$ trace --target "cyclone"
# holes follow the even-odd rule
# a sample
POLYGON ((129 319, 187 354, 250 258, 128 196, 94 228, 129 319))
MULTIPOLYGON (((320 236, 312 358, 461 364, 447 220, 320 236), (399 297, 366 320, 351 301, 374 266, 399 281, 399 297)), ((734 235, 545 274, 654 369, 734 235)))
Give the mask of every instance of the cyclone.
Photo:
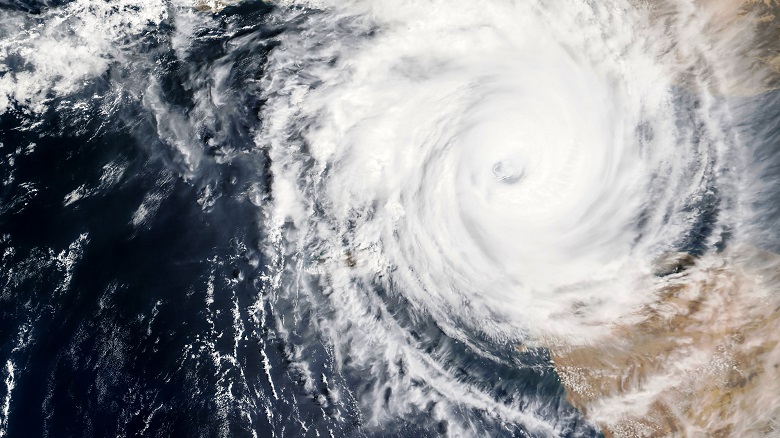
MULTIPOLYGON (((416 320, 431 318, 442 331, 480 356, 494 358, 487 345, 538 345, 542 339, 565 339, 568 344, 587 344, 616 322, 656 299, 649 282, 658 259, 681 250, 699 255, 716 252, 730 239, 737 215, 732 210, 740 156, 730 108, 723 96, 729 90, 717 50, 704 36, 687 40, 679 27, 654 17, 649 9, 623 2, 410 2, 394 5, 377 2, 324 3, 303 20, 304 33, 292 35, 270 59, 268 123, 256 140, 271 150, 273 214, 268 217, 278 231, 276 244, 313 272, 330 292, 321 304, 333 310, 324 328, 338 347, 346 328, 370 340, 360 355, 367 362, 406 362, 443 397, 458 403, 473 404, 532 425, 527 409, 482 400, 479 389, 459 381, 452 372, 420 351, 420 341, 411 336, 416 320), (408 308, 400 318, 389 303, 401 301, 408 308)), ((391 375, 387 386, 403 393, 414 377, 391 375)), ((676 20, 694 20, 681 5, 676 20)), ((556 425, 538 425, 540 430, 561 434, 556 425)), ((297 279, 288 286, 297 290, 310 280, 297 279)))
POLYGON ((775 327, 780 329, 776 191, 777 59, 757 41, 771 21, 755 2, 684 0, 648 2, 628 0, 347 0, 47 2, 13 1, 0 27, 0 165, 4 172, 0 208, 1 278, 0 321, 11 334, 1 350, 0 437, 88 430, 115 436, 626 436, 771 436, 780 413, 773 370, 780 364, 775 327), (42 419, 35 430, 13 415, 42 419))

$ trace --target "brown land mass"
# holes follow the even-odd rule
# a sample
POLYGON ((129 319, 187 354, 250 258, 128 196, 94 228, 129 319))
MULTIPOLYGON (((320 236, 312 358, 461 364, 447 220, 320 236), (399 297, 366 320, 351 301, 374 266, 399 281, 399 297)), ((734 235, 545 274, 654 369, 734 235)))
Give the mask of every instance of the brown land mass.
POLYGON ((659 279, 657 301, 631 316, 639 323, 617 323, 609 336, 586 346, 553 345, 550 350, 554 365, 567 391, 567 399, 589 417, 601 425, 606 437, 715 436, 777 436, 780 407, 775 399, 780 390, 780 351, 777 347, 780 336, 780 302, 771 291, 778 283, 780 256, 744 247, 719 265, 695 269, 659 279))

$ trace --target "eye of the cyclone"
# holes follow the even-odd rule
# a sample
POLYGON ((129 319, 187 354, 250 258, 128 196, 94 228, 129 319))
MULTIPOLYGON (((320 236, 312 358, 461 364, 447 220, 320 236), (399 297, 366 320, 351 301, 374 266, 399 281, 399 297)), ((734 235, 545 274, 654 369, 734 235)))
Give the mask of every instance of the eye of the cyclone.
POLYGON ((511 159, 499 161, 493 165, 491 170, 494 178, 499 181, 506 184, 514 184, 520 181, 524 175, 524 169, 515 161, 511 159))

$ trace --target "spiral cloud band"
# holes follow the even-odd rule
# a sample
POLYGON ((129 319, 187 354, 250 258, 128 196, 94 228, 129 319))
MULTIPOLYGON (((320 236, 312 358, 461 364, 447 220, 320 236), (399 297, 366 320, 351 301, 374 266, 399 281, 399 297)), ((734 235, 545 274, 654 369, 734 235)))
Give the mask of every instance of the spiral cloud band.
MULTIPOLYGON (((716 250, 733 230, 734 173, 739 161, 725 95, 728 78, 718 76, 719 46, 706 38, 707 14, 692 15, 692 4, 677 4, 675 19, 659 17, 637 6, 622 2, 437 1, 307 3, 299 18, 302 32, 284 37, 268 72, 268 122, 257 141, 268 148, 272 160, 274 213, 268 218, 277 231, 276 248, 304 267, 330 291, 321 305, 333 310, 324 326, 333 343, 369 367, 374 363, 407 363, 414 371, 385 370, 388 388, 398 384, 411 392, 415 378, 426 382, 448 399, 500 412, 503 419, 531 412, 495 402, 423 352, 409 325, 428 316, 449 336, 467 345, 479 355, 492 356, 481 344, 536 345, 540 340, 565 339, 569 345, 585 344, 654 299, 650 279, 658 259, 680 251, 699 255, 716 250), (412 323, 388 310, 386 300, 407 302, 412 323), (343 333, 370 339, 362 348, 343 337, 343 333)), ((298 293, 312 282, 280 273, 277 283, 298 293)), ((558 426, 537 424, 540 430, 555 431, 558 426)), ((544 421, 522 417, 525 424, 544 421)))
POLYGON ((716 119, 724 109, 713 99, 696 109, 684 106, 709 98, 703 88, 695 98, 681 83, 650 35, 633 35, 638 24, 628 11, 599 11, 588 5, 567 4, 563 14, 546 16, 539 6, 469 2, 464 5, 411 3, 398 10, 370 12, 389 21, 374 36, 338 36, 325 47, 291 47, 279 53, 278 64, 287 68, 292 59, 304 64, 312 82, 284 84, 270 114, 275 118, 267 136, 280 139, 274 147, 277 220, 291 219, 297 228, 296 244, 317 246, 345 279, 388 273, 382 281, 425 311, 482 329, 489 329, 491 336, 520 329, 567 332, 590 318, 615 318, 616 312, 646 299, 631 284, 649 271, 653 258, 684 245, 700 200, 717 188, 719 156, 728 145, 716 119), (572 305, 593 306, 580 323, 566 320, 572 305), (311 222, 310 210, 323 210, 327 220, 311 222), (348 251, 357 266, 336 266, 348 251), (285 142, 297 134, 299 147, 291 148, 285 142))

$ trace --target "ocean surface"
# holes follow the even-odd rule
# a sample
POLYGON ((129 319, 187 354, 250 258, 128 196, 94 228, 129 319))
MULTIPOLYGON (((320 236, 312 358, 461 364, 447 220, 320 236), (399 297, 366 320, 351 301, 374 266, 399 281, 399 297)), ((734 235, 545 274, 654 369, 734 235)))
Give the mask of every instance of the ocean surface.
POLYGON ((242 2, 229 5, 152 0, 0 1, 0 437, 249 437, 602 436, 598 425, 570 404, 544 342, 552 337, 584 343, 619 312, 649 300, 634 284, 652 273, 652 263, 661 253, 717 254, 736 240, 780 253, 780 150, 780 105, 776 91, 739 95, 716 90, 718 74, 704 68, 682 82, 677 74, 689 67, 684 58, 666 59, 671 50, 696 54, 696 63, 724 62, 705 39, 688 38, 672 24, 659 31, 626 3, 578 1, 518 2, 242 2))

